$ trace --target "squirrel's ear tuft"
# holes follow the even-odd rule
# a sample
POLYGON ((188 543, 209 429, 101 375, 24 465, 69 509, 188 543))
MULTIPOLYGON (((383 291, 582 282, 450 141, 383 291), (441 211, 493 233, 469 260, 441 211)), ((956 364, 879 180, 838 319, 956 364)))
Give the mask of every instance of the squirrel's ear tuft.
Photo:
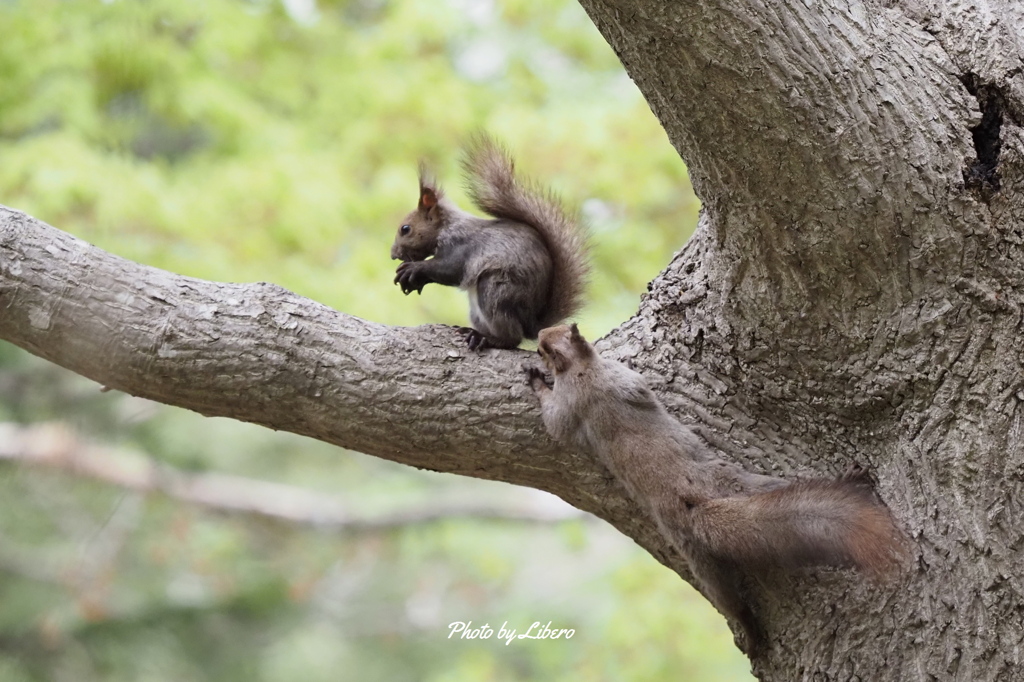
POLYGON ((576 323, 572 323, 569 328, 570 332, 570 341, 582 355, 588 355, 592 352, 592 347, 580 333, 576 323))
POLYGON ((438 198, 436 192, 431 188, 425 187, 421 189, 421 193, 419 205, 421 209, 429 210, 438 204, 438 198))
POLYGON ((574 358, 584 360, 591 358, 594 354, 594 349, 580 333, 576 324, 572 323, 568 328, 569 333, 568 337, 569 345, 565 350, 574 358))
POLYGON ((441 189, 433 175, 428 169, 425 163, 421 162, 419 168, 419 208, 424 211, 429 210, 437 205, 443 194, 441 189))

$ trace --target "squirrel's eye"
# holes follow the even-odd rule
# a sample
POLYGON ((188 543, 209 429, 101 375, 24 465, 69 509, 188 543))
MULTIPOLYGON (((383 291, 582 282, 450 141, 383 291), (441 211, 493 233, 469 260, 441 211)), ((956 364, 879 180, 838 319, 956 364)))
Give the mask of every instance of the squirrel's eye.
POLYGON ((403 235, 407 235, 409 234, 411 230, 411 226, 407 224, 401 226, 400 230, 400 234, 403 235))

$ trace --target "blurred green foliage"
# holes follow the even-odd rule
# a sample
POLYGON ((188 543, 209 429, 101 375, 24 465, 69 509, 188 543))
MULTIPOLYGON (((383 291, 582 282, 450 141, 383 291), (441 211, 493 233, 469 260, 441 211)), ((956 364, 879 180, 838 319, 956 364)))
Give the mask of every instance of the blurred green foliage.
MULTIPOLYGON (((581 9, 570 1, 287 0, 18 0, 0 3, 0 200, 127 258, 208 280, 271 281, 352 314, 390 324, 466 323, 465 295, 439 286, 405 298, 394 285, 388 250, 398 219, 414 205, 417 160, 428 159, 457 201, 463 198, 457 173, 459 140, 480 127, 510 144, 520 169, 582 206, 594 231, 595 275, 581 326, 595 338, 631 315, 645 286, 692 232, 698 206, 681 163, 649 110, 581 9)), ((58 473, 3 463, 0 479, 0 679, 97 681, 466 680, 750 680, 722 619, 692 589, 621 536, 602 524, 578 522, 539 526, 461 518, 373 533, 348 533, 211 512, 58 473), (534 620, 577 630, 570 641, 447 640, 449 622, 527 628, 534 620)), ((172 409, 115 393, 0 344, 0 422, 61 420, 96 443, 139 451, 182 470, 224 471, 338 495, 352 510, 374 513, 437 502, 533 499, 533 491, 409 469, 297 437, 172 409)))

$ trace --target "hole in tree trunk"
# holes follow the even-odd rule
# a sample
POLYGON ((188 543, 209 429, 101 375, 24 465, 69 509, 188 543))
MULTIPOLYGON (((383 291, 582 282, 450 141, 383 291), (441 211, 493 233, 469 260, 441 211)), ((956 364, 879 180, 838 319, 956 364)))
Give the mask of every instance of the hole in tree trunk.
POLYGON ((959 78, 971 95, 977 99, 982 113, 982 121, 970 129, 978 158, 963 171, 965 185, 970 189, 979 191, 986 199, 1000 189, 1000 180, 998 170, 998 160, 1001 146, 1000 131, 1003 119, 1003 98, 996 86, 982 83, 977 75, 969 72, 959 78))

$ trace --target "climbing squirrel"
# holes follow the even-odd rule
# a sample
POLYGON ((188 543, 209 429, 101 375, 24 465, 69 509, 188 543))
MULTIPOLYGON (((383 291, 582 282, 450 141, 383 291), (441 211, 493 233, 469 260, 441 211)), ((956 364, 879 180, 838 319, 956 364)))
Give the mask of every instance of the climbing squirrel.
POLYGON ((406 295, 432 282, 464 289, 469 293, 471 329, 467 330, 469 348, 516 348, 524 337, 534 339, 541 329, 558 323, 579 309, 589 267, 585 230, 577 215, 567 212, 552 194, 516 178, 513 161, 507 152, 491 138, 480 133, 468 143, 462 162, 470 197, 476 206, 492 218, 480 218, 464 211, 450 201, 421 165, 418 207, 403 219, 391 249, 392 258, 404 261, 397 269, 395 281, 406 295))
POLYGON ((749 654, 755 655, 765 646, 766 639, 745 584, 753 577, 778 566, 785 569, 814 565, 855 567, 877 578, 896 572, 906 560, 904 541, 887 510, 876 499, 868 476, 858 467, 839 479, 816 479, 791 482, 747 472, 737 465, 718 458, 692 432, 672 417, 638 374, 617 361, 602 359, 573 325, 544 329, 539 334, 539 353, 555 382, 549 387, 540 368, 528 367, 530 385, 540 400, 544 424, 552 437, 596 456, 624 486, 630 497, 650 514, 659 529, 686 559, 705 596, 725 615, 737 621, 745 632, 749 654))

